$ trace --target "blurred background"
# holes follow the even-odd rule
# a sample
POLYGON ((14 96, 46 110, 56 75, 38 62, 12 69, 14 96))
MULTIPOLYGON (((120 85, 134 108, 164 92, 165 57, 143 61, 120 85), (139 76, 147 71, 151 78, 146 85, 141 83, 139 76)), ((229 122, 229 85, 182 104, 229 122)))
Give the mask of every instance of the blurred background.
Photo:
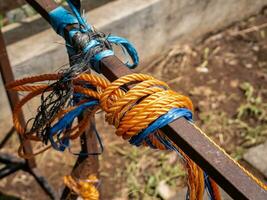
MULTIPOLYGON (((128 38, 138 49, 142 63, 135 71, 150 74, 166 82, 175 90, 189 96, 193 101, 195 108, 194 118, 197 124, 235 159, 248 169, 265 183, 267 179, 267 96, 267 0, 223 0, 146 0, 82 0, 82 7, 88 22, 107 34, 111 33, 128 38)), ((103 123, 104 115, 100 112, 96 117, 96 124, 102 124, 98 129, 103 141, 105 150, 100 157, 101 190, 103 199, 121 200, 136 199, 164 199, 168 200, 185 199, 186 187, 186 172, 181 165, 177 154, 151 150, 146 148, 136 148, 116 137, 113 128, 103 123)), ((53 72, 57 71, 60 67, 69 63, 63 40, 53 32, 48 24, 28 5, 22 0, 6 1, 0 0, 0 24, 15 77, 20 78, 30 75, 53 72)), ((63 176, 69 175, 77 157, 69 152, 59 153, 51 149, 36 157, 39 168, 59 195, 64 187, 63 176)), ((0 181, 0 190, 3 194, 0 199, 37 199, 44 200, 49 199, 28 174, 20 171, 0 181)), ((12 126, 11 113, 2 81, 0 79, 0 123, 0 140, 12 126)), ((17 136, 14 135, 2 152, 17 154, 18 142, 17 136)), ((33 117, 38 105, 38 98, 29 105, 25 106, 24 112, 27 118, 33 117)), ((74 151, 78 149, 79 143, 71 145, 74 151)), ((57 0, 59 4, 66 5, 64 0, 57 0)), ((232 199, 225 194, 223 199, 232 199)))

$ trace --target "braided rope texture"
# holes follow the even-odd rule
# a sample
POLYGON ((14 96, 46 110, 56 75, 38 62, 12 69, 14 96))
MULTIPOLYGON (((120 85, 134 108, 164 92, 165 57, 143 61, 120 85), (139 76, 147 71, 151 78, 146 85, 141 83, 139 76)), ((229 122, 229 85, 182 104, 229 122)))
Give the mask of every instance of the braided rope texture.
MULTIPOLYGON (((62 134, 61 138, 57 138, 57 142, 64 138, 75 139, 85 130, 88 120, 97 110, 101 109, 106 112, 106 121, 116 127, 116 134, 126 140, 130 140, 134 137, 139 135, 145 130, 154 122, 162 116, 166 114, 171 110, 177 108, 182 108, 193 112, 193 104, 189 98, 171 90, 167 84, 161 81, 157 80, 151 76, 142 74, 133 74, 122 77, 111 83, 103 77, 87 73, 83 73, 78 76, 72 81, 74 94, 81 94, 89 98, 99 101, 99 106, 85 112, 85 118, 80 122, 74 126, 68 129, 62 130, 62 134), (89 83, 94 89, 87 87, 89 83), (127 92, 126 87, 130 88, 127 92)), ((54 81, 60 78, 60 74, 47 74, 43 75, 30 77, 19 80, 7 85, 7 88, 17 91, 30 92, 26 96, 22 98, 13 111, 13 119, 14 125, 18 133, 26 140, 31 140, 37 142, 41 142, 40 138, 32 132, 27 132, 26 128, 22 127, 18 119, 18 115, 22 110, 23 105, 33 98, 45 92, 49 92, 51 89, 47 83, 41 83, 44 81, 54 81)), ((192 200, 202 199, 205 187, 204 182, 206 181, 202 170, 180 149, 174 144, 161 132, 157 130, 156 134, 150 134, 141 142, 145 146, 152 146, 158 149, 168 149, 164 143, 157 136, 164 138, 178 151, 185 161, 185 166, 188 172, 188 177, 189 199, 192 200)), ((88 100, 83 99, 76 105, 61 109, 56 116, 49 120, 54 124, 62 119, 66 114, 75 110, 80 105, 88 100)), ((45 151, 52 146, 46 146, 31 155, 26 155, 23 151, 22 146, 19 147, 19 155, 25 158, 29 158, 45 151)), ((220 199, 219 189, 216 183, 209 177, 213 193, 213 199, 220 199)), ((232 157, 228 157, 232 160, 249 176, 259 184, 263 188, 267 191, 267 186, 261 182, 231 158, 232 157)), ((201 131, 211 142, 212 140, 206 134, 201 131)))
POLYGON ((69 176, 65 176, 64 179, 64 184, 74 192, 84 199, 85 200, 99 200, 100 195, 98 190, 96 186, 95 185, 99 182, 96 176, 95 175, 91 175, 85 180, 75 180, 73 177, 69 176))

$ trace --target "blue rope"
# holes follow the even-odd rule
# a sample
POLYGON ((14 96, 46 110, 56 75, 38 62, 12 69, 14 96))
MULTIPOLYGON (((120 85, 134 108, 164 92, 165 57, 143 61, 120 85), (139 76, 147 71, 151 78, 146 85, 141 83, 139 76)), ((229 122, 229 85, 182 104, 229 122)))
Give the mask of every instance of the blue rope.
MULTIPOLYGON (((51 24, 55 31, 60 35, 66 40, 66 46, 70 57, 77 53, 74 48, 71 44, 73 37, 79 32, 86 34, 91 34, 95 33, 91 25, 86 22, 82 17, 79 11, 73 4, 70 0, 66 0, 72 12, 71 13, 63 7, 59 7, 54 10, 50 12, 50 18, 51 24), (66 26, 75 24, 79 25, 79 28, 71 30, 67 36, 65 34, 65 30, 66 26)), ((111 44, 119 45, 122 49, 124 54, 128 54, 133 62, 131 65, 128 60, 125 64, 128 67, 132 69, 136 67, 139 63, 139 59, 138 54, 135 48, 127 39, 113 35, 109 35, 109 36, 105 38, 99 37, 94 38, 89 41, 82 51, 83 51, 84 56, 89 55, 90 59, 90 63, 94 70, 100 73, 100 69, 99 64, 102 59, 114 55, 113 49, 107 49, 103 48, 104 41, 105 41, 111 44), (100 48, 100 51, 96 52, 95 49, 97 49, 100 48)))
MULTIPOLYGON (((154 134, 154 137, 164 145, 166 149, 172 150, 176 151, 182 158, 182 156, 175 146, 174 147, 168 139, 163 137, 162 135, 155 131, 180 118, 183 117, 189 121, 192 122, 192 113, 190 110, 183 108, 173 108, 167 113, 163 115, 156 120, 152 123, 147 128, 137 135, 132 137, 129 141, 132 145, 139 146, 144 142, 152 148, 154 149, 157 148, 153 145, 148 136, 151 134, 154 134)), ((203 174, 204 172, 205 188, 207 190, 209 197, 210 200, 214 200, 214 196, 209 177, 208 176, 204 171, 203 174)), ((186 197, 187 195, 186 199, 189 199, 189 192, 188 190, 186 197)))
POLYGON ((64 138, 62 141, 60 138, 60 136, 64 130, 66 130, 71 127, 72 124, 75 118, 82 114, 85 109, 90 107, 95 106, 99 104, 99 102, 95 100, 84 103, 73 110, 69 112, 56 123, 50 130, 48 137, 50 141, 53 148, 59 151, 64 151, 67 146, 68 148, 69 144, 69 140, 68 138, 64 138), (59 146, 54 140, 54 136, 56 135, 58 140, 59 140, 59 146))
POLYGON ((74 6, 70 0, 67 0, 67 2, 74 15, 75 15, 77 20, 78 20, 80 26, 82 25, 83 27, 79 27, 82 29, 79 29, 83 32, 86 32, 92 30, 91 26, 88 24, 86 22, 82 17, 80 13, 76 7, 74 6))
POLYGON ((118 45, 121 47, 125 55, 126 55, 126 51, 129 54, 133 62, 133 64, 131 64, 128 62, 125 63, 127 66, 128 67, 131 69, 135 68, 138 65, 139 61, 139 57, 137 52, 135 48, 127 39, 120 37, 112 35, 109 35, 107 38, 108 41, 113 44, 118 45))
POLYGON ((192 121, 192 113, 190 110, 183 108, 173 108, 167 113, 160 117, 156 120, 147 128, 143 131, 137 135, 132 137, 129 141, 132 145, 139 146, 140 146, 146 137, 147 139, 149 135, 154 133, 157 130, 163 127, 177 119, 183 117, 190 121, 192 121))
MULTIPOLYGON (((74 6, 70 0, 66 0, 71 10, 75 17, 68 11, 61 6, 50 12, 51 23, 54 30, 66 40, 66 45, 70 56, 75 54, 74 48, 70 43, 77 32, 85 33, 94 33, 92 26, 83 19, 78 9, 74 6), (74 29, 70 31, 68 36, 66 36, 64 31, 67 25, 79 24, 79 29, 74 29)), ((124 54, 128 54, 131 58, 133 63, 131 65, 128 60, 125 64, 130 68, 134 68, 138 65, 139 61, 138 53, 132 44, 124 38, 112 35, 110 35, 106 38, 102 38, 100 37, 91 39, 82 50, 84 55, 89 55, 90 59, 89 61, 92 67, 98 72, 100 72, 99 64, 102 59, 114 55, 113 49, 106 49, 102 48, 104 39, 109 43, 117 45, 121 47, 124 54), (98 48, 102 49, 99 51, 94 51, 98 48)), ((156 131, 177 119, 183 117, 192 122, 192 113, 188 109, 182 108, 174 108, 167 113, 156 120, 147 128, 137 135, 132 137, 129 141, 132 145, 140 146, 144 140, 151 148, 156 148, 150 140, 148 136, 152 133, 167 149, 174 150, 179 153, 179 152, 169 141, 169 140, 158 133, 156 131)), ((98 101, 94 100, 83 104, 68 113, 62 118, 50 129, 49 140, 54 148, 59 151, 64 151, 66 147, 69 147, 70 143, 69 139, 67 138, 60 139, 60 136, 64 130, 70 129, 71 126, 75 118, 82 114, 84 110, 90 107, 98 105, 98 101), (54 137, 56 134, 59 144, 54 141, 54 137)), ((210 199, 214 197, 208 175, 204 172, 205 182, 205 187, 208 191, 210 199)), ((103 148, 100 137, 94 126, 94 128, 97 138, 100 142, 101 154, 103 148)), ((83 96, 76 95, 76 101, 74 98, 74 102, 80 101, 77 99, 84 98, 83 96)), ((100 153, 93 153, 90 155, 97 155, 100 153)), ((187 192, 187 194, 187 199, 189 196, 187 192)), ((76 155, 82 155, 80 153, 76 155)))
POLYGON ((104 147, 100 136, 95 126, 95 123, 91 123, 93 130, 94 134, 95 133, 97 141, 98 141, 100 149, 98 152, 82 152, 82 151, 78 153, 72 152, 70 147, 69 149, 69 152, 73 154, 73 155, 82 156, 97 155, 101 155, 103 153, 104 149, 104 147))
POLYGON ((208 174, 205 172, 203 172, 204 174, 205 187, 208 193, 209 199, 211 200, 215 199, 211 184, 208 174))

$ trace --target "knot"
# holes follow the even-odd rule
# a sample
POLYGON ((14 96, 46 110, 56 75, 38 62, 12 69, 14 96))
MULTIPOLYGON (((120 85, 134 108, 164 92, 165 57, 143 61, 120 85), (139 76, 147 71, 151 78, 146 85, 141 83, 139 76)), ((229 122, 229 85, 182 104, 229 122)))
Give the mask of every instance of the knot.
MULTIPOLYGON (((106 121, 116 127, 116 134, 124 139, 128 139, 130 143, 138 146, 142 144, 147 145, 153 148, 166 149, 170 149, 170 145, 163 134, 157 130, 180 117, 184 117, 189 120, 192 120, 192 114, 193 106, 191 100, 187 97, 172 91, 167 84, 148 75, 140 74, 133 74, 122 77, 111 83, 105 78, 92 74, 84 73, 76 77, 72 82, 72 93, 67 96, 65 102, 71 102, 62 106, 57 110, 51 110, 56 102, 51 99, 46 101, 53 103, 40 105, 33 126, 28 133, 19 122, 18 117, 23 105, 35 96, 46 93, 50 96, 54 93, 55 87, 51 87, 54 83, 50 85, 46 84, 31 84, 39 81, 52 81, 62 76, 50 74, 27 78, 20 80, 8 85, 8 88, 19 91, 27 91, 30 93, 24 97, 15 108, 13 116, 14 125, 18 132, 28 138, 33 138, 37 141, 45 141, 45 145, 48 139, 56 150, 63 151, 69 146, 69 139, 76 139, 86 127, 86 121, 100 108, 106 112, 106 121), (80 122, 75 126, 73 125, 76 118, 84 113, 85 119, 80 122), (45 113, 45 117, 40 117, 43 112, 45 113)), ((70 90, 69 87, 56 87, 61 93, 65 93, 70 90)))
POLYGON ((74 5, 72 1, 66 0, 70 8, 71 12, 62 7, 59 7, 53 10, 49 13, 50 17, 50 21, 52 26, 57 33, 65 39, 66 43, 67 50, 70 58, 71 64, 71 68, 77 69, 76 65, 80 66, 77 68, 84 68, 79 72, 86 72, 90 67, 99 73, 101 72, 100 65, 100 61, 104 58, 115 55, 111 44, 120 46, 122 49, 124 54, 128 54, 130 56, 133 63, 131 64, 128 62, 124 63, 130 68, 134 68, 138 65, 139 61, 138 53, 134 47, 129 41, 124 38, 112 35, 105 36, 107 35, 98 31, 92 26, 81 16, 80 9, 80 5, 74 5))
MULTIPOLYGON (((108 122, 116 127, 116 134, 126 139, 129 139, 145 131, 151 124, 164 115, 171 116, 172 120, 174 120, 178 117, 185 117, 189 119, 193 117, 190 114, 193 109, 193 105, 190 99, 187 97, 172 91, 167 84, 152 77, 152 76, 141 74, 132 74, 120 78, 108 85, 108 86, 103 92, 100 97, 100 106, 106 113, 106 119, 108 122), (130 89, 126 92, 125 90, 126 85, 130 89), (181 113, 180 116, 173 114, 175 113, 181 113)), ((150 133, 144 133, 147 137, 150 133)), ((155 137, 151 143, 155 143, 155 137)), ((145 140, 144 134, 141 138, 145 140)), ((151 129, 153 134, 155 130, 151 129)))
MULTIPOLYGON (((148 75, 140 74, 133 74, 122 77, 111 83, 104 78, 93 74, 83 73, 72 79, 72 95, 68 96, 67 102, 71 102, 64 106, 54 115, 47 115, 51 116, 43 123, 36 122, 39 126, 34 127, 37 133, 41 130, 44 136, 36 135, 33 131, 27 132, 27 129, 20 124, 19 117, 23 105, 35 96, 46 93, 53 93, 55 88, 42 81, 56 81, 63 76, 56 74, 49 74, 25 78, 10 84, 6 87, 18 91, 30 92, 16 105, 13 115, 14 126, 18 132, 24 139, 39 142, 43 141, 42 137, 47 137, 52 145, 46 146, 31 154, 25 154, 22 147, 23 143, 19 148, 19 156, 26 158, 30 158, 45 151, 51 146, 58 151, 64 151, 69 145, 71 140, 78 138, 81 134, 86 129, 88 122, 98 109, 103 109, 106 113, 106 120, 117 128, 116 134, 136 146, 144 145, 163 150, 175 150, 183 159, 188 172, 188 185, 189 189, 188 198, 192 200, 200 199, 204 191, 204 182, 207 187, 210 195, 216 194, 216 185, 205 176, 205 181, 203 172, 191 159, 165 136, 166 135, 158 129, 177 119, 183 117, 192 122, 192 115, 193 105, 189 98, 171 90, 167 84, 148 75), (75 121, 80 115, 84 115, 84 119, 75 123, 75 121)), ((95 200, 99 197, 96 188, 91 184, 73 180, 71 177, 65 177, 66 184, 85 199, 95 200)), ((56 87, 63 93, 70 87, 56 87)), ((102 143, 100 138, 95 130, 100 145, 103 151, 102 143)), ((91 153, 87 155, 97 155, 100 153, 91 153)), ((43 106, 45 111, 50 109, 43 106)), ((219 200, 219 197, 212 199, 219 200)), ((42 112, 39 108, 38 112, 42 112)))

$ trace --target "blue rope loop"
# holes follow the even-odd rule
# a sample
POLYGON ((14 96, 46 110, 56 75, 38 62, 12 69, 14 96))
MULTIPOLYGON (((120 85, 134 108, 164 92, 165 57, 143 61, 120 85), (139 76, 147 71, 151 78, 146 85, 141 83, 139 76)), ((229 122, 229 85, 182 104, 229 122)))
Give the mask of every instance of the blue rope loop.
POLYGON ((69 138, 60 139, 60 137, 63 131, 66 131, 71 128, 72 124, 77 117, 81 115, 84 111, 85 109, 90 108, 94 106, 98 105, 98 101, 94 100, 96 101, 90 101, 83 104, 82 104, 73 110, 64 115, 53 127, 51 127, 48 137, 51 144, 53 148, 59 151, 64 151, 66 147, 70 146, 69 145, 69 138), (56 136, 59 142, 59 146, 56 141, 55 143, 54 136, 56 136))
MULTIPOLYGON (((182 117, 190 121, 192 121, 192 112, 189 110, 185 108, 173 108, 168 112, 160 117, 148 126, 147 128, 137 135, 133 136, 129 141, 132 145, 139 146, 143 143, 144 139, 147 143, 149 141, 149 137, 147 137, 151 134, 154 134, 157 130, 178 119, 182 117)), ((166 144, 166 149, 170 149, 169 143, 167 146, 166 144)), ((149 142, 150 144, 152 143, 150 142, 149 142)), ((151 146, 152 148, 154 147, 152 146, 151 146)), ((167 140, 166 143, 167 145, 167 140)))
MULTIPOLYGON (((61 138, 62 133, 70 129, 75 119, 79 116, 87 109, 89 109, 99 105, 99 101, 95 100, 94 100, 87 102, 78 106, 78 107, 64 115, 50 130, 48 137, 49 141, 50 141, 51 145, 55 150, 63 152, 67 147, 71 153, 75 155, 82 156, 95 155, 99 155, 103 153, 103 146, 101 138, 96 129, 95 125, 93 125, 93 131, 96 135, 96 137, 100 147, 100 151, 98 152, 87 152, 83 152, 75 153, 70 150, 70 138, 66 137, 61 138), (58 142, 54 141, 56 137, 58 142)), ((76 97, 80 99, 85 97, 84 96, 80 94, 76 94, 76 97)))
MULTIPOLYGON (((183 157, 179 151, 165 135, 159 133, 158 129, 159 129, 176 120, 183 117, 184 118, 190 122, 193 122, 192 112, 189 110, 185 108, 173 108, 165 114, 163 115, 153 122, 144 130, 137 135, 134 136, 129 140, 130 144, 137 146, 141 146, 144 142, 150 147, 154 149, 156 149, 149 137, 151 134, 162 144, 163 144, 166 149, 176 151, 181 158, 183 158, 183 157)), ((206 189, 210 200, 214 200, 214 196, 209 177, 207 173, 204 172, 205 188, 206 189)), ((186 196, 186 199, 189 199, 189 191, 190 193, 189 189, 186 196)))
POLYGON ((106 37, 105 34, 101 33, 97 31, 89 24, 86 21, 81 15, 79 10, 79 6, 73 4, 73 0, 66 0, 71 10, 71 12, 62 7, 59 7, 54 10, 50 12, 50 18, 51 24, 55 31, 65 39, 66 43, 67 51, 70 58, 77 56, 77 54, 81 55, 96 72, 100 73, 101 71, 99 63, 104 58, 115 55, 112 46, 112 45, 116 45, 120 46, 124 54, 129 56, 132 61, 132 65, 129 60, 124 64, 128 67, 132 69, 136 67, 139 63, 139 59, 138 54, 134 46, 126 39, 118 36, 110 35, 106 37), (74 27, 69 31, 67 36, 65 31, 67 26, 74 27))

